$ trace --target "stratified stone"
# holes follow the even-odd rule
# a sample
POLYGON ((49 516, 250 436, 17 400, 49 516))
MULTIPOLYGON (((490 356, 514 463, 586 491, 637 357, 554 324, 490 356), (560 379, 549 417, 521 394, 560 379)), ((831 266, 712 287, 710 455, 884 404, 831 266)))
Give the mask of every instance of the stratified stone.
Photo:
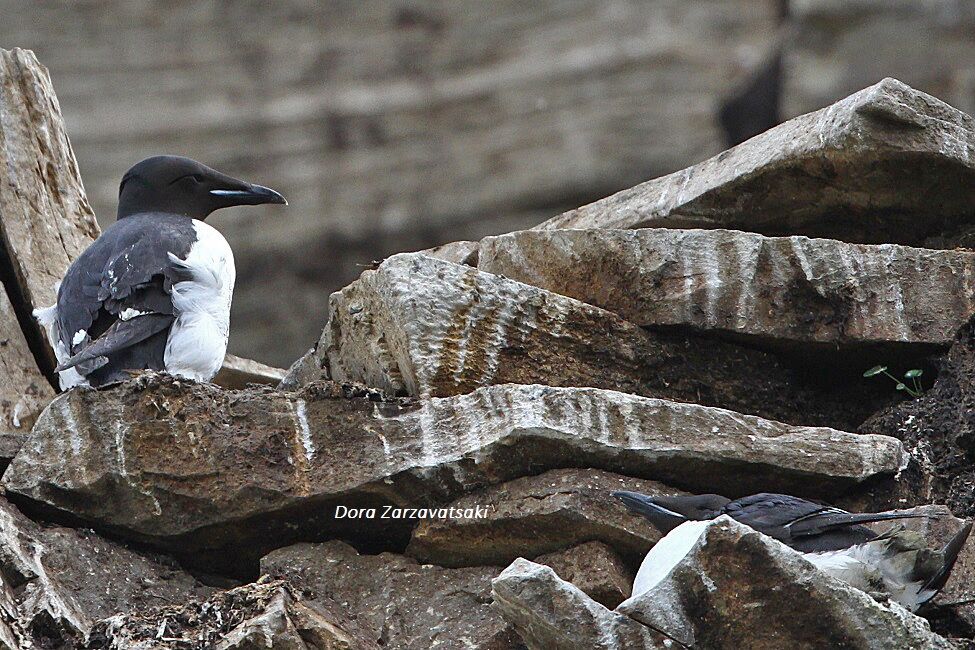
MULTIPOLYGON (((471 518, 425 519, 416 527, 406 553, 422 561, 447 566, 506 565, 519 557, 534 559, 540 555, 592 540, 604 542, 623 555, 635 566, 661 536, 648 520, 632 513, 610 493, 616 490, 627 490, 656 495, 674 495, 682 492, 658 483, 590 469, 558 469, 534 476, 520 478, 467 495, 450 504, 460 510, 475 508, 485 516, 471 518)), ((562 578, 572 581, 570 577, 560 574, 562 578)))
POLYGON ((362 634, 357 625, 339 613, 336 605, 321 600, 314 603, 299 598, 285 581, 262 581, 215 594, 206 601, 172 605, 117 615, 96 623, 83 650, 184 650, 188 648, 211 648, 215 650, 254 650, 268 648, 287 650, 379 650, 380 646, 362 634))
POLYGON ((639 230, 582 230, 526 231, 486 238, 481 244, 478 268, 611 310, 638 326, 677 326, 742 335, 758 341, 804 349, 813 343, 846 348, 890 343, 948 346, 958 328, 975 312, 975 252, 934 250, 891 245, 861 245, 801 237, 773 237, 728 230, 643 229, 639 230))
POLYGON ((610 312, 558 294, 488 273, 413 253, 393 256, 374 270, 365 271, 359 280, 331 296, 329 321, 316 349, 317 367, 328 367, 333 381, 357 382, 395 394, 446 396, 467 393, 486 384, 514 383, 596 387, 721 407, 787 422, 853 428, 880 405, 876 395, 865 391, 860 372, 853 373, 856 383, 815 380, 806 369, 795 369, 774 354, 747 346, 675 332, 649 332, 610 312))
MULTIPOLYGON (((12 648, 69 647, 87 634, 96 620, 124 612, 194 598, 205 598, 212 590, 203 586, 178 568, 161 560, 140 555, 87 531, 56 527, 43 527, 29 520, 4 500, 0 500, 0 607, 7 632, 16 642, 3 641, 12 648)), ((5 637, 0 628, 0 640, 5 637)))
POLYGON ((559 577, 551 568, 522 559, 515 561, 494 579, 492 591, 495 605, 505 620, 511 623, 531 650, 630 650, 668 648, 673 646, 673 642, 654 630, 628 617, 610 610, 590 598, 577 587, 559 577))
POLYGON ((851 434, 827 428, 797 427, 719 409, 646 398, 605 390, 516 385, 493 386, 451 398, 385 401, 377 393, 350 400, 339 385, 318 383, 294 394, 263 388, 231 391, 148 372, 139 378, 107 390, 76 389, 58 397, 45 411, 3 477, 4 486, 27 507, 42 504, 180 554, 185 561, 238 572, 247 559, 300 539, 345 538, 385 549, 404 545, 417 518, 441 516, 437 513, 412 513, 409 508, 443 506, 467 492, 549 469, 579 465, 657 480, 683 489, 737 495, 765 489, 826 498, 874 476, 894 474, 906 461, 899 442, 891 437, 851 434), (338 507, 377 509, 350 517, 338 507), (383 519, 385 504, 407 509, 383 519))
POLYGON ((622 559, 612 548, 601 542, 594 541, 585 543, 562 551, 546 554, 535 558, 536 562, 552 568, 560 578, 573 584, 595 601, 610 609, 614 608, 628 597, 633 581, 633 573, 627 569, 622 559))
POLYGON ((322 544, 300 544, 275 551, 260 561, 263 576, 286 579, 292 585, 338 604, 348 617, 354 618, 367 638, 386 647, 404 650, 432 650, 460 648, 475 650, 514 650, 520 647, 517 636, 491 606, 491 580, 500 570, 496 567, 482 567, 451 569, 419 564, 412 560, 395 554, 361 555, 342 541, 322 544))
POLYGON ((824 573, 792 549, 724 515, 705 525, 684 558, 666 558, 673 561, 669 571, 662 569, 658 581, 620 605, 616 610, 668 635, 688 646, 713 649, 764 648, 840 648, 884 650, 895 648, 946 649, 955 646, 931 631, 928 623, 892 601, 882 604, 867 594, 824 573))
POLYGON ((38 366, 25 338, 2 282, 0 282, 0 467, 5 466, 13 455, 43 409, 55 395, 55 391, 38 366))
MULTIPOLYGON (((16 49, 8 51, 0 49, 0 200, 0 246, 13 283, 8 283, 7 290, 18 295, 10 300, 27 315, 34 308, 50 306, 55 300, 55 287, 69 265, 100 233, 94 215, 86 197, 75 158, 65 130, 60 108, 47 71, 29 50, 16 49)), ((46 372, 54 372, 54 357, 49 346, 43 346, 44 354, 48 355, 46 372)), ((27 336, 46 343, 46 335, 39 326, 27 336)))
POLYGON ((817 112, 801 115, 697 165, 639 185, 548 220, 537 228, 730 228, 772 235, 797 234, 859 242, 918 244, 932 234, 972 222, 971 204, 975 203, 975 122, 970 116, 937 99, 889 77, 817 112))

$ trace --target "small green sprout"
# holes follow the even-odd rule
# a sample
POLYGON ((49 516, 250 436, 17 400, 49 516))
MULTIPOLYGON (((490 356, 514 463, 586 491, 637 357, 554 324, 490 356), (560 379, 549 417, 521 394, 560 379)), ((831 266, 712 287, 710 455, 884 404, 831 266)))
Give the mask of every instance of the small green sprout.
POLYGON ((874 377, 881 374, 885 375, 895 382, 895 389, 899 391, 903 391, 916 398, 923 394, 923 388, 918 378, 923 374, 923 370, 919 369, 912 369, 907 371, 904 375, 903 381, 890 374, 886 366, 879 365, 864 371, 863 376, 867 378, 874 377))

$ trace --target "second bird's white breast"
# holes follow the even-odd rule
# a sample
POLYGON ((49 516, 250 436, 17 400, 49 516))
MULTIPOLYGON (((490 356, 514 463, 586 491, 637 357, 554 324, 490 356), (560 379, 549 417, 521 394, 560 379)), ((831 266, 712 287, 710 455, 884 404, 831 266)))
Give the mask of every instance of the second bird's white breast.
POLYGON ((172 288, 172 299, 177 317, 170 331, 165 352, 164 363, 168 372, 200 381, 210 381, 221 367, 226 351, 229 334, 230 311, 236 274, 232 250, 223 236, 215 228, 195 219, 193 223, 197 239, 190 248, 185 261, 170 253, 170 261, 191 278, 175 283, 172 288))

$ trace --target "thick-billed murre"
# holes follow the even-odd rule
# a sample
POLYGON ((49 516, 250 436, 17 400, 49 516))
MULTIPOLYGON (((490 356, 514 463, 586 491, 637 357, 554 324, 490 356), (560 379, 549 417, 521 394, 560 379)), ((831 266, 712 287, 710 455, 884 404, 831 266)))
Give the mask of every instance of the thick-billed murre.
POLYGON ((126 379, 129 371, 153 369, 201 381, 210 381, 222 365, 228 341, 230 308, 235 279, 235 264, 229 244, 218 231, 203 221, 212 211, 231 206, 287 203, 283 196, 271 189, 232 178, 191 159, 175 156, 155 156, 139 162, 125 174, 120 184, 117 220, 70 265, 58 287, 56 305, 34 311, 35 318, 46 328, 57 359, 61 388, 83 385, 99 386, 126 379))
POLYGON ((659 582, 690 550, 710 520, 726 515, 801 552, 806 559, 823 571, 864 591, 887 596, 913 611, 934 597, 944 586, 972 529, 972 522, 966 522, 942 549, 929 549, 923 535, 897 527, 879 535, 862 523, 922 517, 906 512, 852 513, 789 495, 762 493, 732 501, 719 495, 671 496, 654 497, 634 492, 620 491, 612 493, 632 510, 648 518, 665 535, 645 557, 634 583, 633 596, 646 591, 659 582))
POLYGON ((666 533, 689 520, 710 520, 724 514, 800 551, 817 552, 841 549, 874 539, 878 534, 861 524, 882 521, 919 517, 920 515, 901 512, 865 513, 853 513, 785 494, 761 493, 734 500, 715 494, 672 496, 651 496, 634 492, 618 491, 612 493, 631 510, 649 519, 661 532, 666 533))

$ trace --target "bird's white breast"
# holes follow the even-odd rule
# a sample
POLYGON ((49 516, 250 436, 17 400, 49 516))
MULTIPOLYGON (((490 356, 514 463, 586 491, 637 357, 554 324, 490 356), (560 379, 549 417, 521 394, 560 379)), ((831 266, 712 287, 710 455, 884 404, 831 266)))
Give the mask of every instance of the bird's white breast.
POLYGON ((678 526, 672 530, 654 545, 645 557, 635 578, 630 598, 635 598, 641 594, 652 589, 671 573, 676 566, 684 559, 697 542, 711 521, 688 521, 678 526))
POLYGON ((197 219, 193 223, 197 238, 184 260, 170 253, 170 261, 189 275, 190 279, 176 283, 172 286, 172 299, 177 317, 170 331, 165 352, 164 363, 168 372, 200 381, 210 381, 223 363, 229 335, 230 310, 235 279, 235 268, 232 250, 223 236, 214 228, 197 219))
POLYGON ((803 553, 804 557, 823 571, 863 591, 886 593, 891 598, 912 611, 916 611, 921 604, 931 597, 930 592, 922 592, 922 583, 910 581, 908 577, 913 563, 904 560, 913 560, 916 553, 902 553, 890 552, 886 540, 874 540, 842 550, 818 553, 803 553), (899 555, 910 555, 903 559, 899 555))

